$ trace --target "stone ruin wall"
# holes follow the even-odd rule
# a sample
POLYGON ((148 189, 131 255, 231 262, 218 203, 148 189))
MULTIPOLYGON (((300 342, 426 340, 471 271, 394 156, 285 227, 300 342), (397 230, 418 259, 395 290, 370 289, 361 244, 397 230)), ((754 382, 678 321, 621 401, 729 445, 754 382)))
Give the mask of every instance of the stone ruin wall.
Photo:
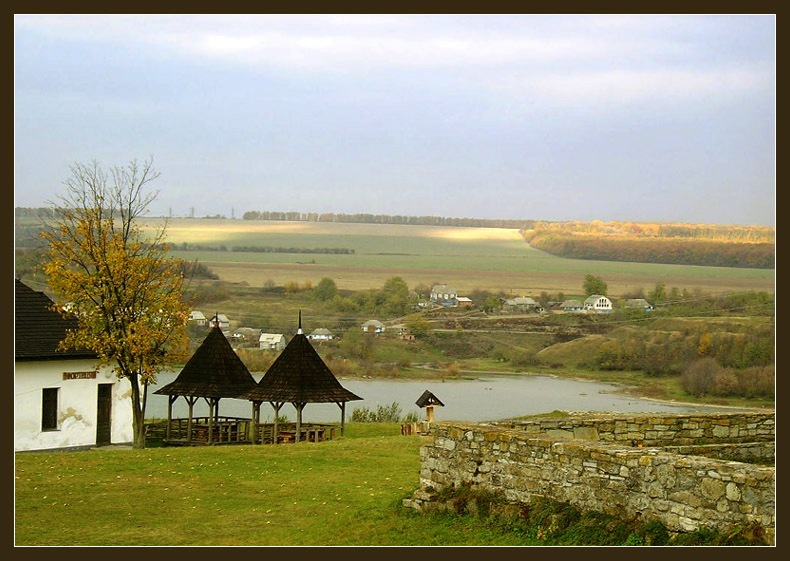
POLYGON ((773 463, 775 455, 775 417, 773 413, 671 415, 649 414, 577 414, 561 418, 539 418, 487 423, 436 423, 428 425, 421 449, 420 489, 403 504, 418 510, 429 508, 440 490, 466 485, 502 494, 508 502, 528 504, 534 496, 573 504, 581 510, 592 510, 629 519, 661 521, 671 532, 692 532, 702 528, 724 531, 741 524, 760 524, 767 544, 775 544, 775 467, 752 462, 773 463))

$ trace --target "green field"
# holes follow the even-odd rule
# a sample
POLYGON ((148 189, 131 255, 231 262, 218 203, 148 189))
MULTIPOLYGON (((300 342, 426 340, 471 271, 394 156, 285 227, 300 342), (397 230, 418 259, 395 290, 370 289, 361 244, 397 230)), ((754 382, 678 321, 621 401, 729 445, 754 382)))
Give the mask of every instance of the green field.
MULTIPOLYGON (((169 219, 166 239, 173 244, 188 243, 227 248, 227 251, 174 251, 172 255, 204 264, 226 281, 256 287, 271 281, 278 285, 294 282, 316 284, 324 277, 332 278, 340 289, 361 290, 381 287, 388 278, 399 275, 410 287, 440 283, 452 284, 460 293, 480 289, 522 295, 537 295, 544 291, 550 293, 580 294, 585 274, 598 275, 607 282, 610 296, 642 289, 646 292, 654 288, 657 282, 680 289, 699 290, 711 294, 753 290, 774 292, 775 270, 769 270, 575 260, 556 257, 531 248, 514 229, 449 227, 400 225, 230 220, 226 219, 169 219), (314 253, 274 253, 229 251, 236 246, 300 248, 341 248, 353 250, 353 255, 314 253)), ((164 219, 147 219, 142 223, 145 228, 161 226, 164 219)))

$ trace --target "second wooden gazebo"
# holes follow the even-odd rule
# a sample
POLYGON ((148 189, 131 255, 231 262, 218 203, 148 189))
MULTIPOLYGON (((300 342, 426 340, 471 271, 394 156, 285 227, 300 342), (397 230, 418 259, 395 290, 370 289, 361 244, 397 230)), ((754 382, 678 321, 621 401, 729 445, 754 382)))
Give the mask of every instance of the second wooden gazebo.
POLYGON ((291 403, 297 411, 295 438, 298 442, 300 438, 303 408, 309 403, 336 403, 340 409, 340 435, 344 433, 346 402, 363 399, 342 386, 309 341, 302 329, 300 312, 297 332, 254 388, 238 396, 241 399, 249 399, 253 405, 253 420, 256 427, 259 423, 261 403, 268 400, 274 410, 274 435, 278 434, 277 420, 281 407, 286 403, 291 403))

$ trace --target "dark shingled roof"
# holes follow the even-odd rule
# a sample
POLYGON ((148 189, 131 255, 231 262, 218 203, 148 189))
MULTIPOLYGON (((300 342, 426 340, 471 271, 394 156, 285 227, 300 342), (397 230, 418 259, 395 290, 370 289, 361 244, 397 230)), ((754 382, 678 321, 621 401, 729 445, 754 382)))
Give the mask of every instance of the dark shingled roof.
POLYGON ((291 340, 258 383, 256 387, 239 397, 255 401, 298 403, 324 403, 331 402, 338 403, 363 399, 341 386, 341 385, 313 347, 300 327, 299 331, 291 340))
POLYGON ((36 291, 30 288, 19 279, 15 279, 15 316, 14 320, 15 360, 50 360, 96 358, 98 356, 94 352, 86 350, 74 350, 58 351, 58 345, 65 338, 68 331, 76 329, 78 325, 76 318, 67 319, 51 308, 54 302, 42 292, 36 291))
POLYGON ((445 405, 430 391, 426 390, 415 403, 421 408, 429 405, 432 406, 436 405, 441 406, 445 405))
POLYGON ((215 325, 174 381, 155 391, 156 394, 214 398, 236 398, 242 393, 256 387, 256 383, 246 366, 234 351, 219 327, 215 325))

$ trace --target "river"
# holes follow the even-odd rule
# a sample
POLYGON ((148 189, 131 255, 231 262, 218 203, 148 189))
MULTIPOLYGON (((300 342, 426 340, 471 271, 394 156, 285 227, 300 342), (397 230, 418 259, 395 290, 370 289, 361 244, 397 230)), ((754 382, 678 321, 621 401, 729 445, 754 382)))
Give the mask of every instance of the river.
MULTIPOLYGON (((617 394, 618 386, 610 384, 542 375, 509 375, 491 374, 472 379, 446 380, 399 380, 339 379, 340 385, 364 399, 347 403, 345 420, 350 422, 353 409, 365 407, 375 412, 379 406, 388 406, 397 401, 403 415, 414 411, 420 420, 425 420, 425 413, 414 403, 426 389, 432 392, 445 406, 433 408, 435 421, 490 421, 556 411, 587 411, 637 413, 663 412, 668 413, 688 413, 733 411, 733 408, 657 401, 617 394)), ((158 385, 149 387, 146 418, 167 418, 167 396, 152 394, 156 389, 174 381, 176 374, 164 373, 159 375, 158 385)), ((334 403, 308 403, 303 410, 303 422, 340 422, 340 408, 334 403)), ((228 398, 219 401, 219 414, 225 416, 251 417, 252 406, 249 401, 228 398)), ((173 406, 173 417, 185 417, 189 414, 186 400, 178 397, 173 406)), ((272 421, 274 409, 265 402, 261 408, 261 421, 272 421)), ((295 422, 296 414, 293 405, 285 404, 279 414, 295 422)), ((202 398, 195 406, 193 416, 208 415, 208 406, 202 398)))

